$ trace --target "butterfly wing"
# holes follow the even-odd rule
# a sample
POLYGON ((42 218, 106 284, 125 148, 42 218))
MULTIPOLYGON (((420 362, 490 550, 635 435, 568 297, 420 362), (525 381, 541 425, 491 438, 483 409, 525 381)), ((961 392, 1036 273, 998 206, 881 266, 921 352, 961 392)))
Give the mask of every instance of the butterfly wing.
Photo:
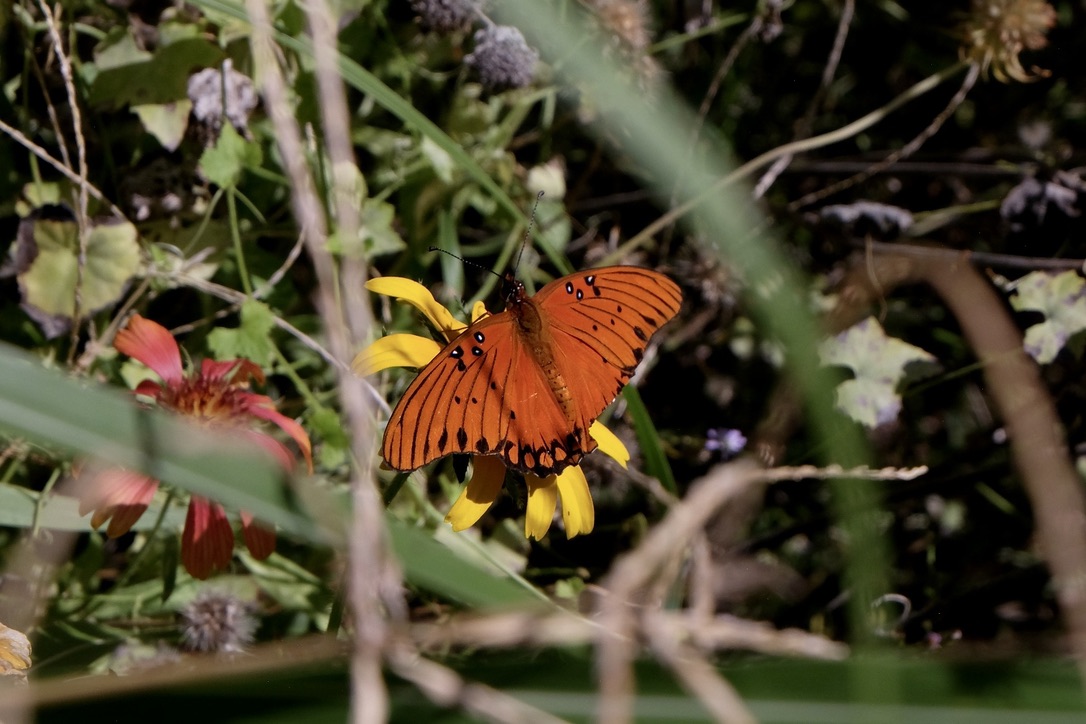
MULTIPOLYGON (((584 432, 631 378, 652 335, 678 313, 682 299, 678 286, 663 274, 639 267, 620 266, 586 270, 558 279, 542 288, 531 300, 538 306, 547 324, 547 334, 557 369, 572 401, 575 427, 584 432)), ((596 448, 595 442, 589 439, 585 451, 596 448)))
POLYGON ((496 314, 476 322, 443 349, 415 378, 395 408, 386 428, 381 452, 390 467, 410 471, 447 454, 462 453, 501 455, 509 468, 546 477, 576 463, 598 445, 588 434, 590 425, 631 377, 652 334, 677 313, 682 298, 677 286, 662 274, 634 267, 611 267, 572 274, 545 285, 534 298, 517 298, 520 309, 496 314))
POLYGON ((560 465, 574 464, 572 458, 579 460, 576 450, 567 450, 565 433, 556 447, 553 431, 569 427, 564 411, 552 393, 544 373, 516 327, 516 319, 507 311, 477 321, 450 343, 417 375, 396 406, 386 427, 381 453, 389 465, 400 470, 412 470, 440 457, 454 453, 499 454, 510 468, 545 475, 560 465))

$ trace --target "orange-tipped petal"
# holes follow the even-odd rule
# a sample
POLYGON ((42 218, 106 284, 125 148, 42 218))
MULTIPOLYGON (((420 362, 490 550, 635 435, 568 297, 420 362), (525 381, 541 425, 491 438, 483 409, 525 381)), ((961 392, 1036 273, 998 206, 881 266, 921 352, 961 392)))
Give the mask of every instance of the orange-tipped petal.
POLYGON ((464 530, 474 525, 495 501, 500 492, 505 478, 506 468, 499 456, 473 456, 474 471, 472 477, 462 490, 459 496, 445 517, 445 521, 451 525, 454 531, 464 530))
POLYGON ((443 333, 447 339, 451 339, 464 330, 467 325, 456 319, 444 306, 437 302, 427 288, 412 280, 399 277, 382 277, 369 280, 365 285, 368 290, 380 294, 393 297, 410 304, 424 314, 434 327, 443 333))
POLYGON ((630 454, 628 450, 619 438, 605 426, 597 420, 592 423, 589 429, 589 435, 597 442, 600 451, 614 459, 625 469, 630 459, 630 454))
POLYGON ((356 375, 367 376, 389 368, 398 367, 421 368, 428 364, 443 348, 434 340, 411 334, 392 334, 379 339, 358 353, 351 364, 352 370, 356 375))
POLYGON ((545 536, 551 525, 557 505, 558 493, 558 487, 555 483, 557 477, 552 475, 545 478, 541 478, 529 473, 524 476, 528 487, 528 498, 525 519, 525 537, 540 540, 545 536))
POLYGON ((181 559, 186 570, 195 578, 202 580, 207 578, 215 571, 225 569, 232 559, 234 543, 233 531, 222 507, 202 497, 193 495, 190 501, 182 538, 181 559))
POLYGON ((247 548, 255 560, 263 560, 267 558, 275 551, 276 543, 276 535, 273 529, 255 520, 251 514, 241 510, 240 516, 242 522, 243 538, 247 548))
POLYGON ((578 535, 590 533, 594 526, 594 507, 593 502, 584 473, 578 465, 567 468, 557 476, 556 485, 561 502, 564 525, 566 530, 567 538, 572 538, 578 535))
POLYGON ((116 335, 114 346, 118 351, 141 362, 159 375, 168 386, 173 387, 181 383, 183 376, 182 362, 179 349, 175 340, 164 327, 135 313, 129 321, 126 327, 116 335))

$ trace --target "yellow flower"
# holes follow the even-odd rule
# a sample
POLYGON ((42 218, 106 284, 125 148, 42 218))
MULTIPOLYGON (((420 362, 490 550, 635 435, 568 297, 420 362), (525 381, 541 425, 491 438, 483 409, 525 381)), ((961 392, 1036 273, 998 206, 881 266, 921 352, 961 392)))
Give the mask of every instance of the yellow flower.
MULTIPOLYGON (((570 466, 560 473, 543 478, 530 474, 524 475, 528 490, 525 537, 540 539, 546 535, 560 499, 567 538, 590 532, 594 525, 594 507, 585 477, 579 466, 570 466)), ((475 455, 473 475, 446 516, 446 520, 458 532, 475 524, 494 502, 501 491, 507 470, 500 456, 475 455)), ((368 375, 393 367, 423 368, 443 347, 432 339, 411 334, 392 334, 378 340, 358 354, 352 362, 352 370, 359 375, 368 375)), ((397 277, 384 277, 368 281, 366 286, 370 291, 399 299, 417 308, 449 342, 455 339, 468 325, 456 319, 445 307, 438 303, 425 287, 411 280, 397 277)), ((601 450, 625 467, 631 456, 622 442, 600 422, 594 421, 589 432, 601 450)), ((472 323, 489 314, 480 301, 472 309, 472 323)))
POLYGON ((963 29, 964 43, 960 53, 966 60, 978 64, 985 73, 990 68, 995 79, 1006 82, 1010 79, 1025 82, 1049 75, 1046 71, 1033 68, 1033 76, 1022 66, 1019 56, 1024 50, 1039 50, 1047 45, 1046 33, 1055 25, 1057 16, 1054 8, 1043 0, 973 0, 972 12, 963 29))

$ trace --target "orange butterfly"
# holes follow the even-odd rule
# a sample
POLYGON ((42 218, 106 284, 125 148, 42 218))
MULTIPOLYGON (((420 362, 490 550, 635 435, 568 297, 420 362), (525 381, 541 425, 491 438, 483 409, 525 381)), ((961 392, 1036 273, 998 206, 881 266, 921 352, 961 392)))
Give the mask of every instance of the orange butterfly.
POLYGON ((635 267, 619 266, 578 272, 552 281, 530 298, 520 282, 507 275, 502 288, 506 311, 480 318, 444 347, 419 373, 393 411, 385 430, 382 453, 388 465, 399 470, 413 470, 437 458, 456 453, 499 455, 508 468, 544 477, 576 464, 598 446, 587 430, 633 375, 650 337, 678 312, 682 298, 678 286, 663 274, 635 267))

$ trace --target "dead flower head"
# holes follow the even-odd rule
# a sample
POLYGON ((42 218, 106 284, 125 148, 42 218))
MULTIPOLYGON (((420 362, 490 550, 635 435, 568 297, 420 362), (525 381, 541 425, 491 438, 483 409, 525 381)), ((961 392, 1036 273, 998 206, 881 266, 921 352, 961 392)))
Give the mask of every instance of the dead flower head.
POLYGON ((993 76, 1004 83, 1013 80, 1028 82, 1048 75, 1047 71, 1034 67, 1029 72, 1022 66, 1019 56, 1024 50, 1038 51, 1047 45, 1046 34, 1056 23, 1056 10, 1045 0, 973 0, 971 13, 963 28, 964 43, 961 52, 963 58, 979 65, 984 73, 990 69, 993 76))

